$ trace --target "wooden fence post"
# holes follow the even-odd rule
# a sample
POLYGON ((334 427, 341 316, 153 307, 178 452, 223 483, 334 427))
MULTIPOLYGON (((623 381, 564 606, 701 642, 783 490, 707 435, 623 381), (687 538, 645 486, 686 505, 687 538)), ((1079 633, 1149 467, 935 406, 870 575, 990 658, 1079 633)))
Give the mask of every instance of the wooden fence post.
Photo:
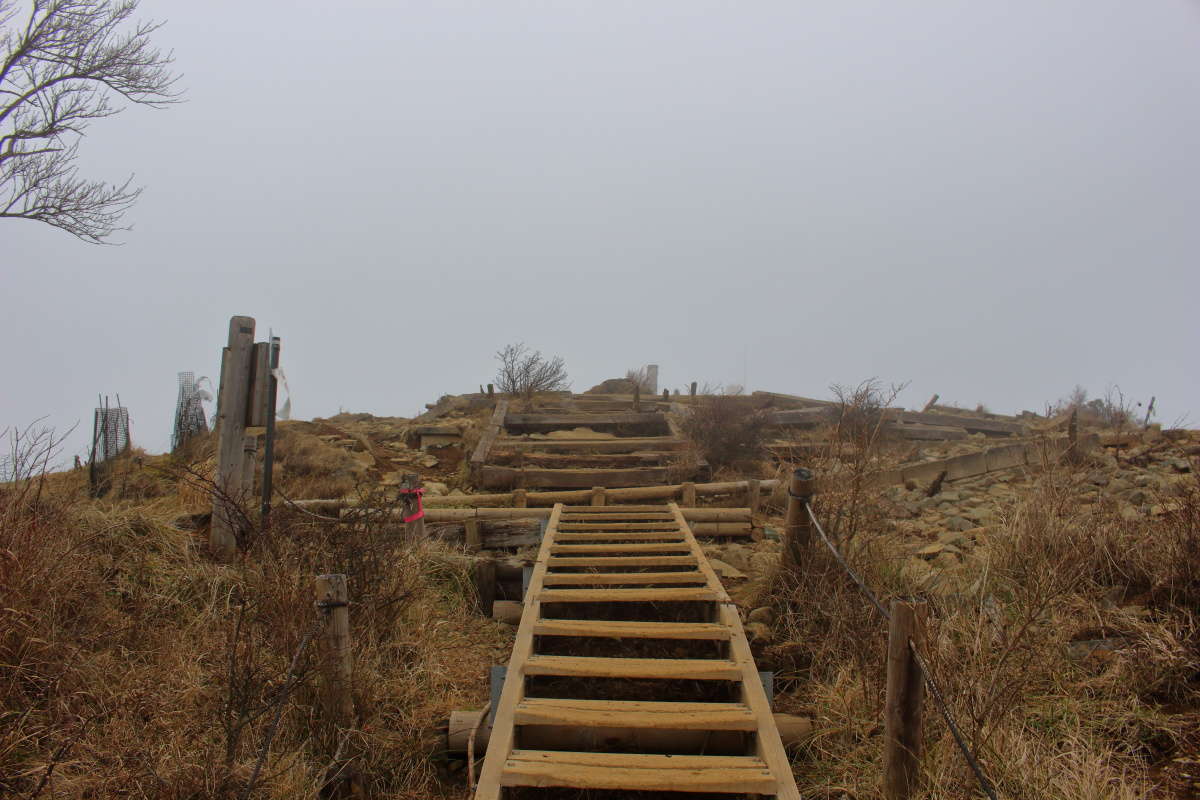
POLYGON ((603 487, 593 487, 592 491, 591 502, 591 506, 606 506, 606 489, 603 487))
POLYGON ((689 394, 690 399, 694 402, 697 394, 697 382, 693 381, 690 385, 689 394))
POLYGON ((921 754, 923 721, 922 716, 925 687, 922 673, 913 655, 912 647, 922 648, 925 604, 893 601, 889 628, 885 714, 884 767, 884 793, 888 800, 908 800, 917 789, 921 754))
POLYGON ((796 468, 791 477, 785 523, 785 565, 792 570, 798 570, 807 558, 812 536, 812 526, 805 506, 812 498, 815 483, 812 471, 804 468, 796 468))
POLYGON ((494 398, 494 384, 490 383, 487 386, 487 396, 489 400, 494 398))
POLYGON ((634 413, 640 412, 640 383, 634 382, 632 409, 634 413))
POLYGON ((756 514, 759 509, 761 501, 761 487, 759 479, 747 479, 747 504, 752 515, 756 514))
POLYGON ((316 604, 327 618, 323 636, 323 655, 322 660, 327 690, 327 709, 339 726, 348 727, 352 724, 354 711, 352 689, 352 659, 348 607, 349 602, 346 576, 342 574, 317 575, 315 582, 316 604))
POLYGON ((255 321, 252 317, 234 316, 230 321, 227 345, 223 352, 218 399, 218 413, 215 425, 218 431, 218 452, 209 543, 212 553, 218 561, 231 562, 237 553, 237 529, 241 522, 241 515, 235 505, 244 501, 244 441, 252 364, 255 321))
POLYGON ((244 435, 243 440, 243 465, 241 481, 241 496, 248 497, 253 496, 256 470, 256 458, 258 442, 258 435, 244 435))
POLYGON ((696 490, 696 486, 694 482, 685 482, 682 484, 681 503, 684 508, 691 508, 696 507, 696 501, 697 495, 696 490))
POLYGON ((480 523, 478 519, 464 519, 465 537, 465 549, 469 552, 477 552, 482 549, 482 541, 480 527, 480 523))
POLYGON ((662 392, 662 398, 665 403, 669 403, 670 399, 670 392, 668 388, 664 388, 662 392))
POLYGON ((512 494, 513 498, 513 506, 517 508, 524 508, 528 506, 527 493, 527 489, 519 488, 514 490, 512 494))
MULTIPOLYGON (((424 517, 405 523, 405 533, 406 541, 410 543, 426 539, 424 517)), ((416 513, 420 503, 417 493, 401 493, 403 511, 406 518, 416 513)), ((413 473, 406 473, 401 476, 401 489, 414 490, 421 488, 421 480, 419 474, 413 473)))

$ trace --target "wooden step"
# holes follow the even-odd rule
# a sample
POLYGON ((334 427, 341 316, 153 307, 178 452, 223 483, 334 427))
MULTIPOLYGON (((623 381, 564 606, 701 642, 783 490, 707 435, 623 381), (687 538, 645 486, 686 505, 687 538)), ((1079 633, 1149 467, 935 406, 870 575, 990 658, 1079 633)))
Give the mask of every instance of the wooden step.
POLYGON ((536 599, 543 603, 578 602, 698 602, 724 600, 723 594, 706 587, 695 588, 681 587, 669 588, 610 588, 588 589, 573 588, 563 589, 544 589, 536 594, 536 599))
POLYGON ((562 787, 605 790, 623 789, 633 791, 716 792, 774 794, 777 785, 763 761, 749 756, 675 756, 621 753, 581 753, 565 751, 538 751, 514 749, 509 755, 500 777, 500 785, 508 786, 562 787))
POLYGON ((554 542, 603 541, 685 541, 682 531, 676 530, 649 531, 571 532, 559 532, 554 535, 554 542))
POLYGON ((707 583, 707 577, 698 570, 682 572, 635 572, 613 573, 546 573, 542 584, 548 586, 581 585, 653 584, 657 583, 678 584, 707 583))
POLYGON ((604 514, 614 512, 628 513, 633 512, 665 512, 670 513, 668 508, 663 505, 628 505, 623 504, 611 506, 564 506, 562 513, 566 515, 577 514, 604 514))
MULTIPOLYGON (((560 523, 572 523, 606 521, 625 522, 644 520, 653 522, 661 520, 674 520, 674 515, 669 512, 640 512, 628 513, 621 510, 601 513, 580 513, 576 512, 564 513, 560 516, 560 523)), ((624 508, 618 506, 614 508, 624 508)))
POLYGON ((530 655, 526 661, 524 674, 528 676, 537 675, 571 677, 640 678, 679 680, 711 680, 738 681, 742 676, 741 669, 735 662, 721 659, 661 659, 530 655))
POLYGON ((669 730, 714 730, 753 731, 757 729, 757 719, 747 706, 736 703, 656 702, 527 698, 517 705, 515 723, 519 725, 560 725, 574 727, 612 727, 669 730))
POLYGON ((577 532, 603 530, 609 531, 680 531, 678 523, 673 520, 664 520, 659 522, 565 522, 560 521, 557 530, 564 532, 577 532))
POLYGON ((608 638, 641 638, 656 639, 729 641, 731 633, 729 628, 713 623, 653 622, 556 619, 541 619, 534 624, 534 635, 552 636, 608 638))
POLYGON ((580 557, 564 556, 551 556, 547 562, 549 569, 563 567, 592 567, 601 568, 675 566, 696 566, 698 562, 696 556, 664 556, 584 556, 580 557))
POLYGON ((551 544, 550 550, 552 554, 576 554, 610 552, 628 553, 639 552, 664 552, 683 553, 690 552, 692 548, 688 542, 656 544, 652 543, 606 544, 551 544))

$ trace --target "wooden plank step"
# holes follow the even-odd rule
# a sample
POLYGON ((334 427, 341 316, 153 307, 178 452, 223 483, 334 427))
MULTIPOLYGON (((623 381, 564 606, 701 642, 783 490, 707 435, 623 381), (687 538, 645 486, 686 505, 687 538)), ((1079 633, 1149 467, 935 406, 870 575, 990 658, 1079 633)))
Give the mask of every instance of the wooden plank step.
POLYGON ((757 731, 757 719, 748 707, 739 703, 653 702, 527 698, 517 705, 515 723, 519 725, 559 725, 575 727, 615 727, 666 730, 716 730, 757 731))
POLYGON ((576 506, 564 506, 562 515, 581 514, 604 514, 618 511, 622 513, 639 512, 670 512, 666 505, 628 505, 622 504, 618 506, 592 506, 588 505, 576 506))
POLYGON ((714 623, 658 622, 555 619, 541 619, 534 624, 534 635, 551 636, 606 638, 642 638, 655 639, 728 641, 732 633, 728 627, 714 623))
POLYGON ((573 532, 599 530, 608 530, 612 531, 619 530, 627 531, 646 530, 663 530, 680 531, 679 524, 673 519, 665 519, 661 521, 637 522, 611 522, 607 521, 595 522, 560 522, 557 530, 565 532, 573 532))
POLYGON ((677 584, 707 583, 707 577, 700 571, 689 571, 685 572, 636 572, 614 573, 566 573, 562 574, 548 573, 542 583, 547 586, 563 585, 642 584, 664 583, 677 584))
POLYGON ((600 568, 658 566, 695 566, 698 562, 696 557, 691 555, 683 556, 664 556, 585 556, 581 557, 561 556, 551 556, 547 562, 549 568, 572 567, 595 567, 600 568))
POLYGON ((650 531, 621 531, 603 532, 599 531, 579 532, 560 532, 555 534, 554 542, 603 541, 685 541, 682 531, 676 530, 650 531))
POLYGON ((775 794, 777 783, 762 760, 747 756, 677 756, 619 753, 581 753, 565 751, 512 750, 499 778, 502 786, 564 787, 581 789, 678 792, 715 792, 775 794))
MULTIPOLYGON (((658 522, 665 518, 669 523, 674 521, 673 513, 653 511, 647 511, 627 513, 623 511, 614 511, 610 513, 572 513, 572 515, 563 515, 559 522, 577 524, 583 522, 658 522)), ((750 516, 748 511, 745 516, 750 516)))
POLYGON ((720 659, 667 659, 559 656, 537 655, 528 656, 524 669, 524 675, 531 676, 629 678, 642 678, 676 680, 707 680, 738 681, 743 677, 740 666, 732 661, 720 659))
POLYGON ((552 544, 550 549, 552 554, 576 554, 610 552, 619 553, 651 552, 674 553, 685 553, 691 551, 691 545, 685 541, 678 543, 667 543, 657 544, 653 543, 603 544, 552 544))
POLYGON ((535 598, 543 603, 574 602, 698 602, 715 601, 724 599, 723 595, 708 587, 670 587, 668 588, 615 588, 581 589, 577 588, 563 589, 545 589, 535 594, 535 598))

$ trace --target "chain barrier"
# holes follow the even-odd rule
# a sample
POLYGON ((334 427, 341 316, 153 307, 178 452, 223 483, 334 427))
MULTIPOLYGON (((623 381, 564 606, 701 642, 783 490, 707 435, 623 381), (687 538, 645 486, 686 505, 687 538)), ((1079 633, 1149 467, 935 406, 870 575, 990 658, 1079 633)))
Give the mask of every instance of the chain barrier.
MULTIPOLYGON (((911 640, 907 643, 921 672, 926 686, 934 698, 940 714, 949 728, 956 743, 973 772, 985 794, 992 800, 998 800, 993 786, 984 773, 981 766, 967 744, 960 729, 952 717, 943 694, 936 683, 928 666, 911 640)), ((804 499, 804 507, 813 526, 832 555, 856 584, 861 592, 885 620, 890 621, 892 616, 862 579, 847 562, 826 534, 815 515, 808 501, 804 499)))

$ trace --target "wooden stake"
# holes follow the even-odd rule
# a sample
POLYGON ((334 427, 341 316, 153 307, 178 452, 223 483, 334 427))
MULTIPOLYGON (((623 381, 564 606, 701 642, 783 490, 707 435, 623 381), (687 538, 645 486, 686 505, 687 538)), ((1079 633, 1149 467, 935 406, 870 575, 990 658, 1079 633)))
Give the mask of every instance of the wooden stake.
POLYGON ((496 580, 497 565, 495 560, 489 558, 477 560, 473 567, 473 573, 481 614, 488 617, 492 616, 496 592, 496 580))
POLYGON ((892 601, 889 631, 885 712, 884 769, 883 790, 888 800, 908 800, 917 790, 922 743, 924 684, 922 673, 913 656, 912 647, 923 648, 923 623, 926 604, 892 601))
POLYGON ((218 431, 218 454, 209 545, 214 557, 221 562, 231 562, 237 553, 237 529, 243 518, 236 505, 244 499, 244 436, 253 351, 255 321, 252 317, 234 316, 230 321, 227 347, 223 351, 216 426, 218 431))
POLYGON ((939 394, 935 393, 926 404, 922 409, 922 413, 929 412, 936 404, 939 398, 939 394))
POLYGON ((516 489, 513 493, 513 506, 519 508, 524 508, 528 506, 527 494, 527 490, 523 489, 516 489))
POLYGON ((352 689, 352 655, 349 625, 348 605, 349 601, 346 576, 341 574, 328 574, 315 577, 316 604, 326 616, 326 624, 322 639, 324 652, 322 662, 327 690, 326 709, 340 727, 348 727, 352 724, 354 711, 352 689))
POLYGON ((606 491, 605 487, 593 487, 592 491, 591 502, 591 506, 606 506, 606 491))
POLYGON ((494 398, 494 384, 490 383, 487 386, 487 396, 490 400, 494 398))
POLYGON ((477 552, 482 549, 482 540, 480 528, 480 524, 478 519, 464 519, 465 533, 465 544, 467 552, 477 552))
POLYGON ((634 412, 636 413, 640 412, 640 383, 635 382, 633 392, 633 398, 632 407, 634 412))
POLYGON ((693 482, 686 482, 682 484, 681 499, 681 506, 690 508, 696 506, 696 484, 693 482))
POLYGON ((798 467, 792 474, 785 523, 785 563, 789 569, 796 570, 802 566, 806 559, 812 536, 811 520, 805 507, 813 495, 815 482, 812 471, 798 467))
MULTIPOLYGON (((406 541, 411 542, 421 541, 426 538, 424 517, 405 523, 405 531, 406 541)), ((416 514, 418 506, 417 494, 402 494, 402 505, 406 517, 416 514)), ((413 473, 402 474, 401 489, 416 489, 421 487, 421 480, 419 474, 413 473)))
POLYGON ((664 388, 662 392, 662 398, 664 402, 670 402, 670 393, 668 388, 664 388))
POLYGON ((689 396, 693 401, 696 397, 697 393, 697 382, 693 381, 690 385, 689 396))
POLYGON ((759 509, 761 501, 761 485, 759 479, 748 479, 746 496, 747 498, 747 505, 750 509, 752 515, 757 513, 759 509))

